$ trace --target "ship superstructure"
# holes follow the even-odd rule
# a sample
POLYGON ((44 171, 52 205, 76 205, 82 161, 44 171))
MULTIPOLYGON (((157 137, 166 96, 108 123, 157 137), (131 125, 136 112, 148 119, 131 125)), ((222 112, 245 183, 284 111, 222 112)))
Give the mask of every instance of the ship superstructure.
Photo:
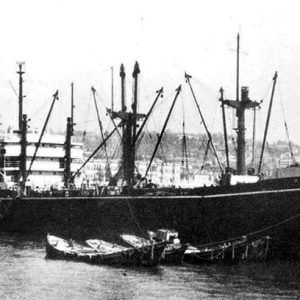
MULTIPOLYGON (((37 189, 48 189, 52 186, 55 187, 62 188, 64 184, 65 154, 65 135, 45 134, 41 140, 41 144, 37 152, 25 185, 37 189)), ((21 147, 19 134, 15 133, 6 134, 0 141, 1 153, 1 161, 0 172, 4 175, 5 181, 9 187, 17 185, 20 179, 20 163, 21 147)), ((83 157, 83 144, 72 142, 71 151, 71 172, 75 172, 81 164, 83 157)), ((38 142, 40 134, 35 133, 27 133, 27 142, 26 169, 28 170, 38 142)))
MULTIPOLYGON (((73 111, 74 107, 73 100, 73 84, 71 84, 71 117, 67 117, 67 126, 65 135, 59 134, 51 134, 47 133, 47 125, 49 120, 55 103, 58 98, 58 91, 55 92, 52 103, 44 124, 40 132, 34 132, 29 130, 27 114, 23 114, 23 101, 24 97, 23 90, 23 76, 25 73, 23 69, 24 62, 18 64, 19 85, 18 102, 18 123, 17 130, 10 130, 2 134, 0 138, 0 173, 3 184, 1 188, 19 188, 25 194, 29 187, 36 190, 55 188, 69 187, 75 183, 74 180, 70 180, 71 175, 77 170, 83 159, 83 143, 73 142, 73 111)), ((79 175, 75 180, 79 185, 81 180, 79 175)))

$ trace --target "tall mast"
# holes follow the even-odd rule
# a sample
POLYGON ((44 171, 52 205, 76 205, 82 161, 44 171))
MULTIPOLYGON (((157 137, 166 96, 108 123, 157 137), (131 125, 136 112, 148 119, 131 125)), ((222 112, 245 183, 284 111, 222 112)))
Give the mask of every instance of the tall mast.
POLYGON ((240 44, 240 36, 238 32, 237 37, 237 57, 236 74, 236 101, 239 101, 239 60, 240 44))
MULTIPOLYGON (((127 107, 126 109, 125 88, 125 79, 126 75, 124 66, 125 65, 121 64, 120 69, 121 87, 121 111, 124 112, 126 112, 127 107)), ((123 141, 125 137, 124 133, 125 129, 125 122, 122 122, 122 137, 123 141)), ((124 155, 124 150, 123 153, 124 155)), ((124 145, 124 142, 123 143, 124 145)))
POLYGON ((236 167, 238 175, 244 175, 246 170, 245 161, 245 110, 252 108, 259 106, 258 102, 250 100, 249 97, 249 87, 241 87, 241 101, 239 101, 239 52, 240 44, 239 46, 240 39, 238 33, 237 40, 237 83, 236 96, 236 100, 224 100, 223 103, 235 109, 236 109, 237 123, 237 165, 236 167))
POLYGON ((246 170, 245 165, 245 110, 259 106, 258 102, 250 100, 249 95, 249 87, 241 87, 241 101, 231 100, 224 100, 224 104, 225 104, 232 108, 236 109, 236 115, 238 120, 237 133, 237 165, 236 167, 238 175, 244 175, 246 170))
POLYGON ((229 167, 229 158, 228 143, 227 132, 226 119, 224 103, 223 93, 224 91, 222 87, 221 86, 220 91, 221 96, 219 100, 221 103, 222 112, 223 126, 224 136, 225 148, 226 158, 226 162, 227 170, 229 167))
POLYGON ((133 99, 132 106, 132 111, 126 112, 127 109, 125 103, 125 73, 123 63, 120 68, 120 73, 122 90, 121 94, 122 108, 120 112, 112 112, 112 119, 117 118, 121 119, 122 123, 123 133, 122 141, 123 149, 123 162, 122 164, 123 176, 129 187, 132 187, 134 182, 135 155, 136 138, 137 136, 136 132, 137 120, 145 117, 145 114, 137 114, 138 88, 138 75, 140 71, 138 63, 136 61, 134 68, 133 74, 132 74, 134 81, 133 99))
POLYGON ((20 62, 18 63, 19 69, 20 70, 16 73, 19 74, 19 94, 18 101, 19 106, 18 123, 18 128, 20 132, 22 130, 22 126, 23 110, 23 97, 24 99, 23 92, 23 74, 25 73, 22 69, 23 64, 24 66, 24 62, 20 62))
POLYGON ((66 134, 65 148, 64 167, 64 184, 66 188, 69 188, 69 184, 73 181, 71 174, 71 160, 72 162, 71 153, 72 141, 72 137, 74 134, 74 107, 75 109, 74 102, 74 85, 75 84, 71 83, 71 117, 67 117, 66 134))
POLYGON ((74 102, 74 85, 75 84, 71 83, 71 120, 73 125, 74 117, 74 107, 75 109, 74 102))
POLYGON ((261 171, 261 168, 264 151, 265 146, 266 142, 266 140, 269 124, 271 113, 273 101, 275 89, 277 78, 278 76, 276 71, 275 74, 273 78, 273 84, 271 96, 270 101, 267 118, 264 133, 264 135, 262 147, 259 164, 258 171, 258 175, 261 171))
POLYGON ((123 150, 122 157, 122 166, 123 176, 130 187, 133 179, 134 166, 132 166, 132 152, 132 120, 131 113, 126 111, 127 109, 125 103, 125 79, 126 75, 124 66, 122 63, 120 67, 121 89, 121 112, 116 114, 116 117, 118 117, 122 120, 121 125, 122 123, 122 152, 123 150))
POLYGON ((26 171, 27 159, 27 116, 25 113, 23 116, 22 114, 20 137, 20 141, 21 151, 20 156, 19 175, 19 185, 22 192, 25 192, 26 180, 27 175, 26 171))
POLYGON ((20 135, 20 147, 21 149, 20 154, 19 177, 19 185, 22 192, 25 192, 26 180, 27 155, 27 120, 27 116, 25 113, 23 116, 23 101, 24 97, 23 92, 23 74, 25 73, 22 68, 24 64, 24 62, 20 62, 18 63, 19 71, 18 69, 17 73, 19 76, 19 87, 18 102, 19 106, 18 113, 18 131, 17 131, 20 135))
POLYGON ((67 118, 66 137, 65 147, 64 168, 64 184, 66 188, 69 188, 69 184, 71 183, 71 138, 73 134, 73 129, 72 118, 70 117, 67 118))
POLYGON ((189 176, 188 155, 187 150, 186 136, 185 131, 185 120, 183 120, 182 126, 183 131, 182 146, 182 170, 184 174, 184 176, 187 180, 187 176, 189 176))
POLYGON ((253 112, 253 126, 252 143, 252 167, 254 167, 255 159, 255 151, 256 129, 256 107, 254 107, 253 112))
POLYGON ((113 112, 114 108, 114 70, 112 66, 111 68, 111 109, 113 112))
MULTIPOLYGON (((133 185, 134 172, 135 162, 135 148, 136 136, 137 108, 138 86, 138 75, 140 72, 139 66, 137 62, 135 62, 134 68, 132 76, 134 81, 133 99, 132 106, 132 112, 128 116, 123 143, 124 141, 126 145, 127 158, 124 155, 124 162, 125 172, 125 178, 130 187, 133 185), (126 159, 129 163, 125 162, 126 159)), ((122 107, 123 110, 123 104, 122 107)))
POLYGON ((126 111, 126 107, 125 90, 125 79, 126 75, 124 66, 122 63, 120 69, 121 85, 121 111, 124 112, 126 111))
MULTIPOLYGON (((134 79, 134 94, 132 106, 133 124, 133 142, 135 142, 136 134, 136 119, 138 99, 138 75, 140 72, 139 66, 138 62, 135 62, 134 70, 132 75, 134 79)), ((133 146, 135 146, 134 144, 133 146)))

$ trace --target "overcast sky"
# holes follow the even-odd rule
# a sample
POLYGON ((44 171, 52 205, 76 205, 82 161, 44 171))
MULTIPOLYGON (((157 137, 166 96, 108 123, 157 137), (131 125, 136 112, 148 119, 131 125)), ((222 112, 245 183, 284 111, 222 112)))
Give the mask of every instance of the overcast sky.
MULTIPOLYGON (((181 83, 184 89, 180 101, 188 103, 185 113, 188 117, 194 113, 189 90, 183 76, 185 71, 193 75, 192 82, 204 115, 212 131, 221 131, 221 126, 218 99, 220 86, 224 87, 226 98, 235 99, 236 35, 239 31, 241 35, 241 85, 250 86, 250 97, 255 100, 265 99, 260 114, 260 123, 264 122, 271 91, 272 77, 277 69, 279 77, 274 100, 274 112, 272 116, 269 140, 286 139, 283 124, 282 109, 283 105, 292 140, 300 144, 300 128, 299 124, 300 106, 300 27, 299 8, 296 1, 154 1, 147 1, 52 0, 0 1, 0 87, 1 119, 2 123, 17 126, 17 100, 12 87, 17 88, 16 61, 25 61, 24 89, 26 96, 24 110, 32 120, 32 126, 41 127, 50 106, 53 94, 57 88, 60 94, 60 100, 56 105, 49 125, 53 128, 65 130, 65 118, 69 115, 70 83, 75 82, 75 92, 77 129, 86 126, 96 126, 96 116, 91 105, 90 87, 94 85, 106 106, 110 105, 110 90, 111 66, 114 66, 115 102, 119 101, 119 65, 124 62, 128 77, 127 94, 128 102, 131 98, 131 77, 134 61, 139 61, 141 70, 140 101, 140 111, 146 112, 155 97, 155 91, 164 85, 166 99, 161 101, 173 100, 175 90, 181 83)), ((199 123, 190 122, 188 130, 192 131, 199 123)), ((248 112, 247 119, 250 127, 252 115, 248 112)), ((166 116, 166 110, 159 119, 161 120, 166 116)), ((229 122, 230 129, 234 124, 229 122)), ((251 129, 246 134, 251 135, 251 129)), ((261 125, 260 132, 264 131, 261 125)))

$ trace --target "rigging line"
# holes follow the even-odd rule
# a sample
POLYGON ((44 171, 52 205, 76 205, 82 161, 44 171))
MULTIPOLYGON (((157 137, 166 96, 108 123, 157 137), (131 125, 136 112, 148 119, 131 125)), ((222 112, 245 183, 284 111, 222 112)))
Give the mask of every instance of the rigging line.
MULTIPOLYGON (((149 147, 150 141, 147 143, 144 139, 142 145, 142 146, 140 150, 140 152, 141 150, 140 155, 145 156, 148 158, 150 157, 151 153, 154 150, 150 150, 149 147)), ((144 138, 146 135, 147 134, 144 134, 144 138)))
POLYGON ((166 128, 170 117, 171 115, 175 104, 178 96, 181 91, 181 84, 176 90, 176 94, 173 101, 170 109, 169 110, 167 117, 165 121, 162 129, 158 140, 157 142, 153 153, 148 166, 145 173, 144 177, 146 177, 151 166, 153 160, 155 156, 158 149, 158 147, 164 134, 166 128))
POLYGON ((294 165, 296 162, 293 151, 292 144, 290 139, 289 132, 286 119, 284 107, 282 99, 281 89, 280 87, 280 83, 278 86, 279 90, 279 94, 281 106, 284 122, 284 125, 286 132, 287 137, 290 150, 290 152, 292 159, 294 165))
POLYGON ((148 151, 150 156, 153 150, 151 150, 149 149, 149 145, 153 145, 154 143, 155 142, 151 140, 153 139, 155 135, 153 132, 152 135, 148 129, 143 136, 144 138, 145 139, 141 140, 143 142, 145 150, 144 152, 148 157, 148 151))
MULTIPOLYGON (((159 146, 162 157, 163 155, 163 160, 165 164, 167 161, 167 160, 164 149, 163 148, 162 143, 160 143, 159 146)), ((157 134, 158 139, 159 137, 159 135, 157 134)))
POLYGON ((12 89, 14 93, 17 97, 17 100, 19 96, 16 90, 12 84, 11 81, 8 81, 10 86, 12 89))
POLYGON ((25 176, 25 178, 23 178, 23 179, 25 183, 31 171, 32 166, 36 158, 37 152, 39 148, 45 131, 47 126, 56 100, 58 100, 58 89, 53 96, 53 99, 51 104, 50 109, 48 113, 42 129, 38 142, 37 142, 35 150, 30 163, 29 167, 25 176))
POLYGON ((273 103, 274 95, 276 84, 277 78, 278 76, 277 71, 276 71, 273 78, 273 83, 271 95, 268 111, 267 118, 264 131, 264 135, 263 139, 262 148, 260 156, 259 164, 257 173, 259 174, 261 170, 261 166, 263 158, 264 149, 266 140, 267 140, 267 136, 271 114, 272 107, 273 103))
POLYGON ((140 135, 138 140, 137 141, 136 146, 137 144, 137 152, 140 156, 141 153, 146 153, 147 147, 146 148, 146 143, 144 139, 144 137, 146 133, 145 129, 140 135))
POLYGON ((113 152, 112 157, 114 159, 118 158, 120 153, 120 148, 121 142, 117 137, 116 135, 115 138, 113 141, 113 143, 110 148, 110 152, 113 152))
MULTIPOLYGON (((165 107, 168 103, 169 99, 174 95, 170 92, 170 93, 166 95, 165 92, 165 90, 163 90, 164 96, 163 94, 163 99, 162 101, 158 101, 153 110, 151 114, 152 118, 155 119, 156 119, 156 116, 158 113, 158 117, 157 118, 160 120, 162 120, 161 116, 159 116, 159 114, 163 114, 164 113, 166 109, 165 107), (163 110, 162 112, 160 111, 161 109, 163 110)), ((156 129, 158 132, 159 125, 157 123, 159 122, 155 122, 156 129)))
MULTIPOLYGON (((111 159, 112 157, 112 155, 108 155, 109 152, 111 154, 113 152, 114 148, 114 140, 115 136, 113 135, 110 140, 107 141, 106 145, 107 149, 105 154, 104 152, 104 158, 102 157, 103 159, 107 161, 107 158, 111 159), (107 157, 106 155, 107 152, 107 157)), ((102 150, 101 153, 103 154, 102 150)))
POLYGON ((265 232, 271 229, 282 225, 291 221, 292 220, 300 217, 300 214, 296 214, 296 215, 290 217, 282 221, 255 231, 249 233, 244 235, 228 239, 212 243, 204 244, 197 246, 199 247, 210 246, 222 243, 231 242, 231 241, 240 239, 244 237, 245 236, 250 236, 255 235, 259 233, 265 232))
POLYGON ((208 139, 206 142, 206 148, 204 154, 202 164, 203 169, 204 167, 204 165, 207 160, 208 156, 208 152, 210 148, 209 146, 210 142, 208 139))
MULTIPOLYGON (((142 90, 140 90, 140 93, 144 95, 143 97, 144 101, 145 99, 147 103, 151 103, 151 98, 150 100, 149 93, 147 91, 146 86, 144 81, 143 76, 141 76, 139 77, 140 85, 142 88, 142 90)), ((141 102, 142 106, 145 106, 142 104, 141 102)), ((148 107, 147 110, 149 109, 148 107)))
MULTIPOLYGON (((95 95, 96 90, 95 90, 93 86, 91 89, 93 94, 94 102, 97 115, 99 127, 101 135, 102 141, 104 141, 104 135, 102 122, 100 118, 98 107, 95 95)), ((107 165, 108 167, 108 171, 111 177, 111 171, 110 164, 107 151, 107 146, 105 142, 104 145, 104 149, 106 160, 107 165)))
MULTIPOLYGON (((162 157, 162 160, 164 164, 166 161, 166 159, 162 145, 162 143, 167 143, 169 137, 166 132, 165 132, 162 137, 161 140, 160 145, 159 143, 159 148, 157 150, 157 155, 161 157, 162 157)), ((156 136, 156 140, 157 142, 159 138, 159 134, 157 133, 156 133, 153 135, 156 136)))
MULTIPOLYGON (((102 142, 93 152, 86 160, 78 170, 77 168, 77 171, 73 174, 71 179, 74 179, 85 166, 95 155, 103 146, 105 144, 102 142)), ((104 141, 106 142, 116 130, 116 127, 114 130, 109 133, 111 134, 108 134, 104 141)))
POLYGON ((45 106, 46 102, 44 102, 41 106, 36 109, 33 113, 31 113, 32 116, 36 116, 41 114, 40 113, 45 109, 45 106))
POLYGON ((210 127, 212 130, 213 131, 214 129, 215 121, 217 114, 217 113, 219 106, 218 99, 216 99, 213 113, 212 121, 210 127))
POLYGON ((230 107, 225 107, 225 112, 227 109, 227 113, 226 116, 227 116, 229 120, 228 119, 228 124, 230 124, 231 125, 229 130, 231 132, 227 135, 230 137, 234 136, 235 135, 235 131, 234 128, 236 128, 235 121, 235 116, 234 109, 230 107), (229 118, 228 116, 229 114, 229 118))
POLYGON ((182 166, 184 169, 184 163, 185 165, 186 172, 189 172, 188 161, 187 144, 185 129, 185 110, 184 108, 183 97, 181 93, 182 107, 183 117, 182 128, 183 132, 182 143, 182 166))
MULTIPOLYGON (((156 133, 161 131, 161 127, 162 129, 164 122, 163 124, 165 117, 165 112, 169 110, 169 106, 170 106, 172 102, 168 101, 166 101, 164 102, 165 106, 164 108, 163 106, 161 112, 154 117, 155 119, 154 125, 154 129, 152 132, 152 134, 156 134, 156 133)), ((170 116, 170 120, 169 120, 171 125, 177 126, 177 124, 172 122, 173 119, 170 116)), ((151 114, 154 116, 154 113, 151 114)), ((164 137, 167 138, 168 138, 168 136, 164 137)), ((170 97, 169 99, 171 99, 170 97)), ((176 129, 178 129, 177 127, 176 129)))
POLYGON ((192 77, 186 73, 185 74, 186 82, 187 82, 189 86, 195 103, 204 127, 207 135, 209 139, 210 145, 212 149, 216 156, 219 167, 221 171, 222 172, 223 172, 223 168, 217 153, 216 149, 214 145, 210 131, 208 129, 202 113, 199 105, 196 98, 194 91, 190 82, 190 80, 192 77))
MULTIPOLYGON (((277 165, 276 162, 275 158, 272 156, 273 154, 271 150, 270 144, 269 144, 267 140, 266 143, 268 152, 270 155, 272 159, 275 163, 275 165, 277 165)), ((263 127, 262 121, 262 117, 261 114, 258 114, 259 118, 258 118, 260 126, 263 127)), ((278 150, 275 144, 273 144, 273 145, 276 151, 277 150, 278 150)))
POLYGON ((82 136, 82 143, 86 142, 85 141, 87 128, 88 121, 89 121, 88 117, 90 114, 90 110, 91 98, 92 96, 90 91, 90 95, 88 105, 86 120, 82 136))
POLYGON ((204 150, 202 149, 206 148, 207 141, 205 135, 201 135, 199 138, 199 142, 201 142, 201 145, 199 146, 199 150, 204 150))
POLYGON ((194 81, 200 85, 202 89, 208 93, 212 98, 215 98, 215 89, 212 88, 207 86, 206 85, 205 83, 200 81, 198 78, 193 75, 193 77, 194 81))
POLYGON ((272 81, 269 81, 269 84, 267 88, 263 94, 263 95, 262 99, 266 99, 267 97, 270 93, 272 86, 273 82, 272 84, 272 81))
MULTIPOLYGON (((149 133, 148 126, 149 125, 145 124, 144 129, 138 137, 136 144, 137 146, 137 151, 141 151, 139 149, 140 145, 144 146, 146 142, 145 142, 144 138, 146 133, 149 133)), ((142 151, 146 153, 144 150, 145 150, 145 149, 142 151)))
MULTIPOLYGON (((48 102, 47 103, 47 99, 46 96, 42 104, 39 107, 38 106, 36 110, 29 114, 32 116, 35 116, 40 114, 41 111, 45 110, 45 106, 46 106, 48 102)), ((30 103, 32 104, 33 103, 37 102, 36 99, 31 99, 30 103)), ((59 105, 61 105, 60 103, 59 105)))
POLYGON ((135 144, 137 141, 139 136, 143 130, 149 118, 153 112, 153 110, 159 98, 163 96, 163 87, 155 93, 157 93, 157 95, 153 103, 150 108, 150 109, 146 115, 144 120, 141 125, 135 137, 134 142, 135 144))
POLYGON ((95 91, 95 95, 97 95, 97 96, 100 100, 104 106, 106 110, 106 111, 110 118, 120 138, 122 139, 122 136, 113 118, 111 113, 112 111, 106 107, 106 106, 103 100, 100 96, 97 91, 95 91))
POLYGON ((76 121, 76 125, 80 125, 90 123, 97 123, 97 120, 95 119, 91 119, 87 121, 86 120, 84 121, 78 121, 80 122, 76 121))
POLYGON ((122 141, 119 140, 121 139, 118 139, 117 135, 116 138, 116 143, 114 157, 116 159, 120 159, 118 160, 122 159, 122 149, 123 151, 122 145, 122 141))
POLYGON ((276 167, 276 161, 270 146, 268 142, 266 142, 267 148, 272 160, 276 167))
MULTIPOLYGON (((256 150, 257 150, 257 146, 255 142, 255 140, 253 140, 253 136, 255 139, 257 136, 256 124, 255 124, 257 117, 257 112, 260 112, 261 110, 261 106, 259 105, 258 107, 253 109, 254 111, 253 121, 252 123, 253 127, 253 131, 254 133, 252 136, 253 149, 256 150)), ((272 81, 269 81, 269 83, 265 91, 262 95, 263 95, 261 102, 261 104, 264 100, 269 94, 271 90, 272 86, 272 81)), ((252 166, 254 166, 255 158, 255 154, 252 158, 252 166)), ((260 124, 262 127, 263 128, 261 119, 261 115, 259 113, 259 118, 260 124)), ((269 150, 271 148, 268 148, 268 152, 269 150)))
POLYGON ((256 121, 257 107, 254 107, 253 110, 252 128, 252 155, 251 164, 252 168, 254 167, 255 159, 255 152, 256 144, 255 146, 256 140, 256 121))

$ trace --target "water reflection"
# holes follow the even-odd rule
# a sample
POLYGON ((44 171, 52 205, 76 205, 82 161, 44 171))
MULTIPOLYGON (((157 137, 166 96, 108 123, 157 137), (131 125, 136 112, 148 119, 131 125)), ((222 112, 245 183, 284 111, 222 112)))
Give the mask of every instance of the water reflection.
POLYGON ((229 299, 234 297, 241 298, 257 298, 261 299, 280 298, 295 299, 300 298, 300 291, 299 264, 285 263, 278 262, 266 265, 258 264, 229 266, 211 265, 205 265, 161 266, 148 268, 144 267, 129 268, 105 266, 98 266, 68 261, 51 260, 45 259, 45 251, 43 241, 34 242, 13 237, 0 237, 0 298, 9 299, 95 299, 183 299, 218 298, 229 299))

